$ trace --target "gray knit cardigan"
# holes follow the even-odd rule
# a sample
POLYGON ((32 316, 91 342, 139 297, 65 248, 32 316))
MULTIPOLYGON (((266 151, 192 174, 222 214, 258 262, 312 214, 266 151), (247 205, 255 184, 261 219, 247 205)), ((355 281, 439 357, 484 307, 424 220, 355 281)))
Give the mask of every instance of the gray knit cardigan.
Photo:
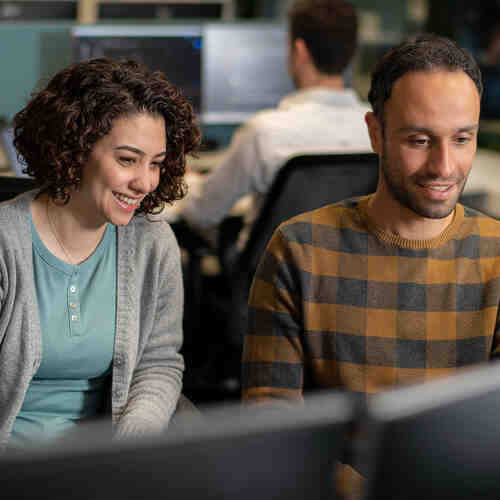
MULTIPOLYGON (((174 234, 166 222, 151 222, 146 217, 136 216, 127 226, 117 228, 117 298, 116 329, 111 388, 111 413, 114 430, 118 436, 130 436, 163 430, 167 425, 174 410, 182 387, 183 359, 179 351, 182 341, 183 292, 179 249, 174 234)), ((37 191, 31 191, 12 200, 0 204, 0 451, 5 450, 14 421, 20 409, 30 382, 39 367, 42 355, 42 342, 33 271, 30 220, 30 204, 37 191)))

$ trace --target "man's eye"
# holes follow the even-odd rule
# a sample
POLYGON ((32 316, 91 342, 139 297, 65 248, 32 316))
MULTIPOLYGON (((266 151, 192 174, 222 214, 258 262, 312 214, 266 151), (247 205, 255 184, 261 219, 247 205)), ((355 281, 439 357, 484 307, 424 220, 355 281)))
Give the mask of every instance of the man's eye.
POLYGON ((428 138, 418 137, 412 137, 408 139, 410 143, 411 144, 415 146, 425 146, 429 144, 430 142, 428 138))
POLYGON ((459 144, 467 144, 469 141, 470 143, 471 138, 470 136, 460 136, 456 138, 456 142, 459 144))

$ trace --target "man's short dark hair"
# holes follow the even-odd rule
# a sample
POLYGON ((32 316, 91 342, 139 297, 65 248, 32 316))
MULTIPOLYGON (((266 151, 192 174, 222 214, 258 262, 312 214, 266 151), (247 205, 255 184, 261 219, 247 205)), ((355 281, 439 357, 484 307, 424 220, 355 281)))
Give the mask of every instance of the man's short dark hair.
POLYGON ((460 47, 453 41, 448 38, 432 34, 422 34, 407 39, 386 53, 378 63, 372 76, 371 87, 368 95, 368 99, 378 120, 383 124, 385 102, 390 98, 393 87, 396 81, 408 72, 427 72, 443 70, 452 72, 457 71, 463 71, 471 78, 481 97, 483 89, 480 70, 473 56, 466 50, 460 47))
POLYGON ((358 37, 357 33, 358 25, 356 11, 352 5, 342 0, 298 0, 293 4, 288 13, 290 38, 292 42, 299 38, 303 39, 311 55, 316 68, 323 73, 333 75, 341 74, 345 69, 353 57, 357 47, 358 37))

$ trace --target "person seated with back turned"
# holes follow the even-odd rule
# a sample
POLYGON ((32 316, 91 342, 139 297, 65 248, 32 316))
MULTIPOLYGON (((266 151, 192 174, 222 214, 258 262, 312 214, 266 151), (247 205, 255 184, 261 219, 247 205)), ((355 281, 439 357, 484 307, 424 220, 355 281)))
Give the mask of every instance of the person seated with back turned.
POLYGON ((351 62, 357 46, 357 18, 355 9, 348 3, 341 0, 297 0, 289 10, 289 72, 298 90, 284 98, 277 108, 259 112, 237 130, 221 163, 203 181, 200 189, 187 195, 180 214, 190 227, 213 240, 213 230, 230 212, 234 204, 245 195, 251 195, 252 203, 245 217, 245 223, 237 246, 242 247, 248 236, 249 230, 278 171, 292 155, 309 153, 362 152, 370 150, 369 136, 363 123, 363 117, 369 108, 361 103, 353 90, 344 87, 343 73, 351 62))
MULTIPOLYGON (((449 39, 424 34, 404 41, 384 56, 373 73, 369 100, 374 110, 365 116, 374 151, 379 155, 379 183, 374 194, 334 204, 294 217, 277 228, 256 272, 249 300, 249 327, 243 347, 242 396, 245 404, 280 404, 302 403, 305 389, 342 389, 365 395, 406 383, 414 383, 453 373, 465 366, 486 362, 499 354, 500 248, 500 222, 457 203, 470 173, 476 149, 482 87, 480 71, 472 56, 449 39)), ((340 477, 347 481, 352 470, 343 466, 340 477)))
POLYGON ((185 155, 198 146, 201 137, 190 105, 161 72, 153 72, 138 62, 98 58, 73 64, 57 73, 14 118, 14 144, 39 188, 0 204, 0 452, 66 436, 81 422, 108 413, 111 434, 120 439, 165 430, 175 409, 181 392, 184 361, 179 351, 182 341, 183 292, 179 246, 167 222, 149 222, 147 215, 184 194, 185 155))

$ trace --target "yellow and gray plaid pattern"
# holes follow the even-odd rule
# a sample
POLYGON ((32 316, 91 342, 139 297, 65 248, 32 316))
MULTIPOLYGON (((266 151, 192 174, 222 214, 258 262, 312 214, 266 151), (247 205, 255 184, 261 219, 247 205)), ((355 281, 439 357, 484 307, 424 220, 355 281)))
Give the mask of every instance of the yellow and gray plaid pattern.
POLYGON ((458 204, 453 221, 437 239, 416 241, 403 239, 374 227, 367 213, 370 196, 346 201, 297 216, 278 227, 262 259, 254 279, 249 301, 249 330, 245 339, 243 358, 243 398, 249 400, 265 400, 271 398, 301 399, 304 388, 341 388, 367 394, 402 383, 416 382, 451 373, 463 367, 487 361, 500 351, 497 316, 500 296, 500 222, 458 204))

